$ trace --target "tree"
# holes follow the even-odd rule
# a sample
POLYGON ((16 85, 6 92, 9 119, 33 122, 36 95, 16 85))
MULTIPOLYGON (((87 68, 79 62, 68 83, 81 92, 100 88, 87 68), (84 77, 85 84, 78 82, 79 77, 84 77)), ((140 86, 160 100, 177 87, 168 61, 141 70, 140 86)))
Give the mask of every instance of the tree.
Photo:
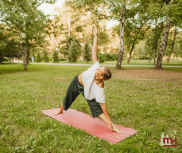
MULTIPOLYGON (((166 3, 165 12, 164 12, 166 15, 166 22, 163 33, 161 38, 160 47, 157 60, 157 65, 156 63, 155 69, 162 69, 162 59, 165 52, 168 40, 168 36, 171 22, 172 23, 176 23, 177 22, 176 20, 180 21, 182 16, 182 2, 179 0, 173 1, 175 0, 166 0, 165 3, 166 3)), ((179 23, 178 26, 181 26, 179 23)))
POLYGON ((171 49, 171 51, 167 60, 167 62, 168 64, 171 57, 174 47, 176 36, 177 32, 175 26, 174 28, 174 32, 172 44, 171 49))
POLYGON ((88 42, 86 43, 85 44, 83 51, 83 58, 86 62, 87 64, 91 59, 91 49, 88 42))
POLYGON ((14 28, 18 31, 19 35, 19 40, 20 44, 19 48, 23 55, 24 68, 25 70, 27 69, 26 64, 28 63, 29 59, 29 55, 31 47, 34 47, 34 45, 39 44, 44 41, 44 36, 45 38, 44 31, 44 25, 45 27, 44 21, 46 20, 46 16, 40 11, 36 8, 41 5, 41 4, 45 2, 50 3, 54 2, 54 0, 41 0, 43 1, 38 0, 34 1, 35 0, 23 0, 25 1, 17 0, 14 1, 12 0, 6 1, 8 0, 2 0, 1 7, 2 8, 0 14, 2 16, 1 21, 6 24, 6 26, 14 28))
POLYGON ((145 49, 150 55, 149 60, 149 64, 150 62, 150 61, 153 57, 155 58, 156 51, 158 48, 158 44, 160 43, 159 40, 161 36, 161 34, 164 28, 164 24, 162 23, 158 23, 158 25, 157 25, 153 28, 151 28, 151 29, 147 31, 147 33, 145 37, 146 44, 145 45, 145 49))
POLYGON ((52 58, 54 63, 60 62, 59 61, 58 52, 57 51, 53 51, 53 53, 52 58))
POLYGON ((42 60, 40 53, 40 51, 38 51, 36 59, 37 62, 41 62, 42 60))
POLYGON ((49 59, 48 54, 46 50, 44 50, 43 53, 43 59, 45 62, 49 62, 49 59))
POLYGON ((4 57, 9 57, 11 59, 13 57, 19 57, 20 55, 19 49, 19 45, 17 40, 18 34, 17 35, 16 30, 10 27, 9 28, 2 24, 0 24, 0 61, 1 63, 4 57))
MULTIPOLYGON (((120 38, 119 51, 116 65, 116 69, 121 69, 121 65, 123 57, 124 51, 124 36, 125 24, 125 20, 134 17, 136 17, 138 12, 143 12, 145 11, 145 7, 141 5, 141 1, 135 0, 128 1, 124 0, 119 1, 117 0, 102 0, 98 1, 90 0, 74 0, 73 3, 79 8, 85 7, 87 11, 89 11, 94 12, 94 13, 99 19, 100 20, 107 20, 112 19, 116 20, 120 22, 120 38), (104 14, 103 12, 108 12, 104 14)), ((148 1, 144 2, 147 3, 147 2, 148 1)))
POLYGON ((76 42, 77 41, 73 41, 72 40, 71 45, 69 49, 69 53, 68 58, 70 62, 76 62, 80 54, 81 50, 81 45, 76 42))
POLYGON ((72 41, 74 41, 78 44, 80 44, 80 41, 77 39, 76 38, 73 34, 72 36, 68 37, 64 40, 59 43, 60 45, 64 45, 64 46, 60 48, 59 52, 63 54, 64 56, 68 56, 69 55, 69 51, 72 41))
MULTIPOLYGON (((46 29, 45 31, 47 35, 48 33, 48 37, 49 36, 51 40, 50 45, 51 43, 51 51, 53 56, 53 52, 55 48, 54 39, 57 39, 62 33, 63 28, 63 24, 60 24, 60 16, 55 15, 53 19, 48 19, 46 22, 46 29)), ((53 62, 53 59, 52 60, 53 62)))

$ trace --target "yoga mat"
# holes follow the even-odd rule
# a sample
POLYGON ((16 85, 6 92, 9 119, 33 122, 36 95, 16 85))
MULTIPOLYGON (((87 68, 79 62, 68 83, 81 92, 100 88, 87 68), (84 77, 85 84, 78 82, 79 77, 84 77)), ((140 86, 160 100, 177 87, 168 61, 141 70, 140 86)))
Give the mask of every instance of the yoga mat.
POLYGON ((115 124, 115 126, 119 129, 125 133, 121 135, 115 132, 113 132, 109 131, 107 124, 103 121, 101 119, 95 118, 89 115, 78 111, 73 109, 68 109, 67 111, 63 111, 63 113, 56 116, 54 116, 54 112, 55 113, 60 109, 58 108, 53 108, 55 109, 43 110, 41 111, 46 115, 59 121, 66 124, 71 125, 75 128, 80 129, 85 131, 91 135, 105 140, 111 143, 116 144, 122 140, 126 139, 125 138, 135 134, 138 130, 136 130, 119 125, 115 124))

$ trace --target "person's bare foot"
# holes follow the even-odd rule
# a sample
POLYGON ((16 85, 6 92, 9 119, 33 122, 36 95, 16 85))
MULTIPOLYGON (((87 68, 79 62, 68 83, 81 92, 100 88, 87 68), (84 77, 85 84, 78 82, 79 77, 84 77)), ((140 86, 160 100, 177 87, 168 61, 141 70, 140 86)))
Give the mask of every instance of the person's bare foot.
POLYGON ((119 134, 124 134, 124 132, 120 131, 114 124, 113 126, 113 131, 117 132, 119 134))
POLYGON ((113 123, 109 120, 107 120, 107 124, 110 131, 113 131, 113 123))

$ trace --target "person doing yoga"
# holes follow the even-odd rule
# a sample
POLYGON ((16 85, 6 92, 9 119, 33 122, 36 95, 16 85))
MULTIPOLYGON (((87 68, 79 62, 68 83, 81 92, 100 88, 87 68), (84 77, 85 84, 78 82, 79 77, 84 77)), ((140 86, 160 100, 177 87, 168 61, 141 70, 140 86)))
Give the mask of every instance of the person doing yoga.
POLYGON ((100 118, 107 124, 110 131, 114 131, 120 134, 124 133, 118 129, 113 123, 110 118, 105 102, 104 85, 104 81, 108 80, 110 79, 112 75, 110 70, 109 67, 100 67, 100 65, 97 58, 97 53, 98 35, 98 31, 96 26, 94 26, 94 37, 95 35, 92 51, 93 65, 88 69, 81 74, 76 76, 72 81, 69 86, 67 90, 66 95, 60 108, 59 111, 54 114, 55 116, 59 114, 63 113, 63 110, 67 110, 80 93, 82 94, 87 101, 91 111, 93 118, 98 117, 100 118))

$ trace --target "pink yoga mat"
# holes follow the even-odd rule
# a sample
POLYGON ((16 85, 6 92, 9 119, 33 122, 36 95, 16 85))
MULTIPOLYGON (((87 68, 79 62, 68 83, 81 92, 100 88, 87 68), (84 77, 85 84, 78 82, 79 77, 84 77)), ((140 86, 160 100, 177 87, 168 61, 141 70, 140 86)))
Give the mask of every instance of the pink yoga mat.
POLYGON ((119 129, 125 133, 121 135, 115 132, 113 132, 109 131, 109 130, 106 123, 100 119, 96 118, 94 118, 91 116, 87 114, 77 111, 78 110, 68 109, 67 111, 63 111, 63 113, 56 116, 54 116, 54 112, 55 113, 60 109, 58 108, 53 108, 55 109, 43 110, 41 111, 48 116, 57 120, 61 122, 66 124, 71 125, 75 128, 83 130, 92 135, 105 140, 114 144, 116 144, 127 137, 128 137, 135 134, 138 130, 135 130, 130 128, 124 127, 120 125, 115 124, 115 126, 119 129))

